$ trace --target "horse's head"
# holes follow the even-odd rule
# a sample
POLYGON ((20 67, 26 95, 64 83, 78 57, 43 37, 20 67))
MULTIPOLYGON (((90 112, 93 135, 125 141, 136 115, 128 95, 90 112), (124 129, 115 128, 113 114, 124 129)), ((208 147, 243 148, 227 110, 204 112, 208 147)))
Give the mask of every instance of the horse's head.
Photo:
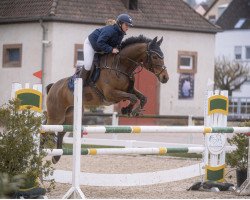
POLYGON ((163 36, 158 42, 156 36, 152 41, 148 43, 147 50, 147 59, 146 63, 144 63, 145 68, 154 74, 158 79, 161 83, 165 83, 168 81, 169 77, 166 66, 164 64, 164 55, 162 51, 161 50, 160 46, 163 40, 163 36))

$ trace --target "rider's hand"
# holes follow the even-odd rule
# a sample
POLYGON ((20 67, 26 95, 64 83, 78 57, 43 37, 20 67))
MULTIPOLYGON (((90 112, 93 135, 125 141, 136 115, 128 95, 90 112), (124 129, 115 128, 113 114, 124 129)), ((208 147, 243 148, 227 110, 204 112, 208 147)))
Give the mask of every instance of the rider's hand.
POLYGON ((113 48, 112 53, 116 54, 120 52, 119 51, 117 48, 113 48))

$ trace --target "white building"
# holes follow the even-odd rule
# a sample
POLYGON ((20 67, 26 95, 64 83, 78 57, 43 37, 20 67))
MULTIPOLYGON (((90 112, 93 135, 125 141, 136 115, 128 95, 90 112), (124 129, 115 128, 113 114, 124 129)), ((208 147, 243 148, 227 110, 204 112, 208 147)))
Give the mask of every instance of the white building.
MULTIPOLYGON (((156 36, 163 36, 164 40, 161 47, 165 55, 165 63, 168 69, 170 80, 167 84, 156 86, 156 93, 154 101, 159 105, 157 109, 154 113, 158 114, 173 115, 186 115, 191 114, 197 116, 202 116, 204 111, 204 94, 207 88, 207 84, 208 80, 213 80, 214 70, 215 35, 220 29, 209 22, 194 11, 181 0, 154 0, 150 1, 142 0, 104 0, 100 5, 100 1, 96 0, 89 1, 85 0, 78 1, 74 0, 67 1, 63 0, 18 0, 14 1, 0 1, 0 89, 1 95, 0 104, 4 103, 10 98, 11 82, 30 83, 38 83, 42 81, 32 74, 43 69, 43 82, 44 86, 61 78, 72 75, 75 70, 74 66, 77 60, 81 58, 82 44, 84 39, 95 29, 104 25, 104 21, 109 18, 114 18, 121 13, 127 13, 133 17, 135 27, 130 29, 127 37, 142 34, 152 39, 156 36), (181 94, 182 85, 184 80, 188 80, 190 87, 188 96, 181 94)), ((112 105, 108 111, 113 111, 112 105)))
MULTIPOLYGON (((216 37, 216 57, 225 57, 230 60, 234 60, 239 62, 249 67, 249 71, 250 69, 250 10, 250 0, 233 0, 226 9, 216 22, 216 24, 223 28, 224 31, 217 34, 216 37)), ((238 91, 233 92, 234 97, 250 97, 250 76, 249 79, 238 91)))

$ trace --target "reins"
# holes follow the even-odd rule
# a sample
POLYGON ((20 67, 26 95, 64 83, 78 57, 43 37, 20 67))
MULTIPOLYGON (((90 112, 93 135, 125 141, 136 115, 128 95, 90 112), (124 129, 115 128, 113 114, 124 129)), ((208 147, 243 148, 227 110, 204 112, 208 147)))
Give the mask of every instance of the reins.
POLYGON ((155 53, 159 58, 163 59, 163 55, 162 57, 158 52, 149 49, 149 45, 148 43, 147 48, 145 51, 147 55, 146 64, 145 64, 142 62, 138 62, 124 55, 118 54, 113 57, 113 59, 111 67, 108 66, 107 61, 107 55, 105 61, 105 66, 102 68, 113 70, 126 76, 130 78, 132 80, 135 74, 139 74, 143 69, 143 68, 147 69, 152 72, 155 76, 159 77, 162 72, 166 69, 166 66, 164 65, 153 64, 152 62, 152 58, 151 57, 152 53, 155 53), (131 62, 135 64, 134 67, 130 73, 127 73, 119 69, 120 60, 121 58, 125 58, 131 62), (153 65, 154 66, 159 66, 163 69, 158 73, 155 73, 153 65), (139 67, 141 67, 139 71, 133 72, 139 67), (112 67, 113 65, 114 67, 114 68, 112 67), (117 58, 119 59, 116 59, 117 58), (147 66, 149 67, 146 67, 147 66))
POLYGON ((113 57, 112 65, 110 66, 116 66, 113 68, 114 67, 109 67, 107 64, 107 56, 106 54, 105 62, 105 66, 101 68, 105 69, 114 70, 114 71, 122 74, 130 78, 131 79, 133 78, 135 74, 140 73, 142 71, 143 67, 141 67, 141 69, 137 72, 133 73, 136 69, 138 66, 142 66, 144 64, 136 61, 135 61, 132 59, 126 56, 122 56, 123 57, 136 64, 134 68, 131 73, 127 73, 119 69, 119 66, 121 55, 119 54, 118 54, 113 57), (115 65, 113 64, 115 63, 115 59, 118 55, 119 56, 115 65))

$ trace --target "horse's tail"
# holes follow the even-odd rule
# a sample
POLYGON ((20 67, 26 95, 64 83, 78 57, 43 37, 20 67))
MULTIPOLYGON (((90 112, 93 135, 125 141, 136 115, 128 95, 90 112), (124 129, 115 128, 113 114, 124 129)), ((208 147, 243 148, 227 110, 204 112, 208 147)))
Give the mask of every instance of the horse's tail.
POLYGON ((46 92, 48 95, 49 91, 53 85, 55 83, 52 83, 46 86, 46 92))

